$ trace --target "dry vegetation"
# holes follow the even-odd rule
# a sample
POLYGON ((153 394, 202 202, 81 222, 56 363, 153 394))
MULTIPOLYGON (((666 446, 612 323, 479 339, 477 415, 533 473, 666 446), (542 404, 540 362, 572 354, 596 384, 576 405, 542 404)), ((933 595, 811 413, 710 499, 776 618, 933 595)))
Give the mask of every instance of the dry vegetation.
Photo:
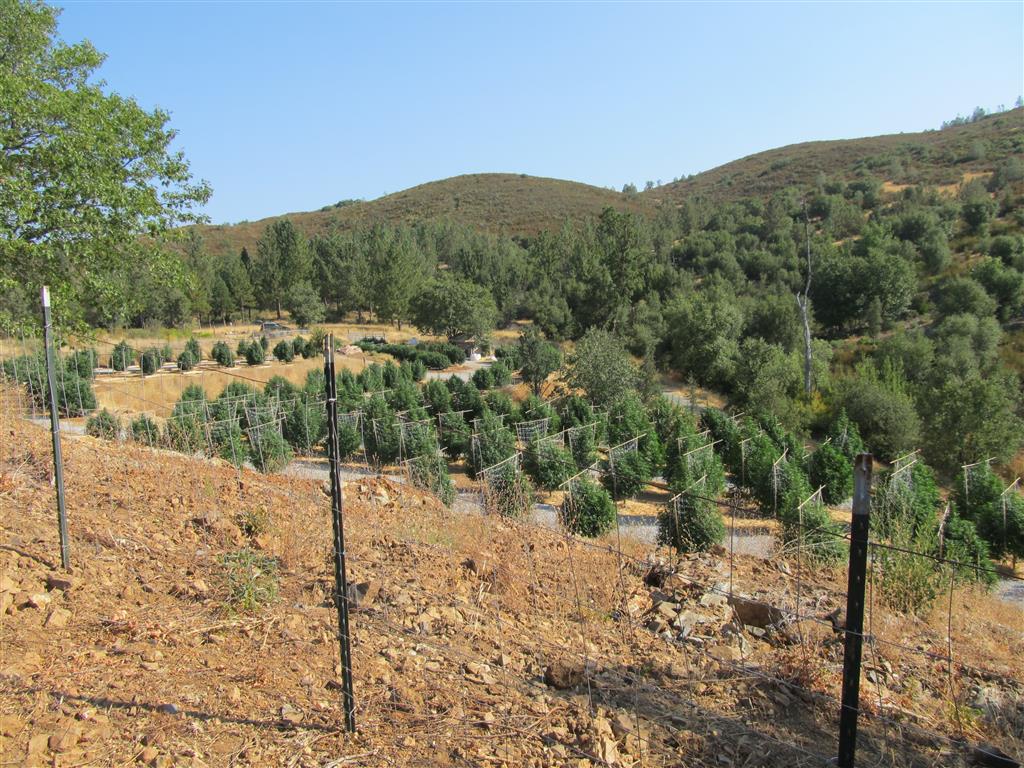
MULTIPOLYGON (((381 479, 346 483, 346 521, 352 579, 380 589, 353 614, 358 736, 341 734, 338 656, 330 596, 328 499, 320 482, 250 472, 168 453, 80 438, 64 440, 74 570, 67 582, 54 569, 55 535, 48 435, 3 411, 0 474, 0 759, 5 765, 111 765, 139 760, 154 765, 711 765, 784 766, 820 764, 807 754, 833 754, 842 641, 821 618, 842 603, 844 575, 735 556, 733 589, 811 618, 762 633, 736 624, 720 591, 730 572, 725 554, 685 558, 656 588, 644 582, 657 552, 626 537, 618 555, 614 535, 593 545, 524 523, 448 512, 431 497, 381 479), (276 599, 253 613, 231 608, 228 575, 245 577, 226 565, 224 556, 246 550, 277 562, 276 599), (661 604, 670 600, 694 625, 690 641, 673 643, 656 634, 661 604)), ((884 729, 867 717, 860 751, 867 762, 903 766, 962 765, 968 750, 931 733, 991 741, 1010 751, 1020 750, 1024 645, 1019 611, 968 591, 954 595, 954 702, 946 665, 914 651, 946 652, 946 612, 924 621, 891 614, 871 603, 871 628, 884 642, 865 655, 864 705, 906 724, 884 729)))

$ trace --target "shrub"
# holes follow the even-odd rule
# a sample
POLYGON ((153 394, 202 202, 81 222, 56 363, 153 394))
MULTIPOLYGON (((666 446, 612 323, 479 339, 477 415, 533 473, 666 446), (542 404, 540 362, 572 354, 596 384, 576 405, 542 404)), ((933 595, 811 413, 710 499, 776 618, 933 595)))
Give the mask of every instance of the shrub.
POLYGON ((248 454, 246 446, 243 440, 243 433, 237 420, 220 424, 214 429, 213 438, 216 445, 216 452, 219 457, 239 468, 243 466, 248 454))
POLYGON ((293 338, 291 342, 293 357, 306 357, 305 353, 307 344, 307 341, 300 335, 293 338))
POLYGON ((385 389, 382 366, 376 363, 371 363, 359 373, 357 378, 364 392, 377 392, 385 389))
POLYGON ((91 380, 94 374, 94 370, 97 366, 98 357, 95 349, 81 349, 74 352, 64 360, 65 371, 68 373, 73 373, 82 379, 91 380))
POLYGON ((235 355, 227 344, 222 341, 217 341, 214 345, 211 351, 211 358, 223 367, 233 367, 235 362, 235 355))
POLYGON ((262 335, 259 340, 259 344, 264 353, 265 354, 269 349, 269 340, 266 335, 262 335))
POLYGON ((158 444, 160 439, 160 431, 155 421, 146 414, 142 414, 130 422, 130 431, 132 439, 136 442, 150 446, 154 446, 158 444))
POLYGON ((822 564, 836 564, 844 555, 841 527, 831 519, 826 507, 816 500, 805 503, 798 509, 798 505, 806 500, 806 497, 798 499, 803 489, 791 491, 787 496, 784 514, 780 515, 782 523, 782 539, 785 545, 796 544, 804 554, 812 560, 822 564))
POLYGON ((717 497, 725 490, 725 470, 720 458, 711 446, 698 450, 688 448, 692 444, 696 445, 696 440, 684 441, 682 452, 678 447, 678 443, 674 438, 669 448, 669 458, 666 462, 665 476, 671 491, 675 494, 688 489, 700 482, 702 496, 717 497))
POLYGON ((809 464, 809 477, 812 488, 821 487, 824 500, 829 504, 838 504, 849 498, 853 490, 853 475, 851 461, 839 447, 830 442, 822 445, 811 456, 809 464))
POLYGON ((567 493, 560 508, 560 519, 563 526, 572 533, 591 538, 602 535, 614 527, 616 520, 616 510, 613 500, 606 490, 586 477, 573 481, 570 493, 567 493))
POLYGON ((95 437, 110 440, 114 440, 118 439, 120 432, 120 420, 105 408, 100 411, 89 418, 86 423, 86 434, 95 437))
POLYGON ((155 348, 150 348, 143 353, 141 359, 141 366, 143 374, 148 375, 154 374, 161 367, 161 351, 155 348))
POLYGON ((254 467, 265 474, 280 471, 292 460, 292 451, 282 435, 273 424, 266 424, 248 429, 249 449, 249 456, 254 467))
POLYGON ((136 362, 136 352, 128 345, 127 341, 123 340, 114 346, 111 362, 111 367, 116 371, 125 371, 136 362))
POLYGON ((205 451, 207 443, 204 423, 201 417, 195 413, 185 413, 178 415, 172 415, 166 422, 165 433, 168 445, 172 449, 190 455, 205 451))
POLYGON ((275 358, 279 361, 289 363, 294 359, 294 349, 292 343, 286 340, 280 340, 275 346, 273 352, 275 358))
POLYGON ((602 477, 602 482, 616 499, 632 498, 642 492, 652 477, 651 467, 643 453, 638 450, 620 453, 605 464, 605 471, 602 477))
MULTIPOLYGON (((96 408, 97 404, 91 383, 88 379, 81 378, 75 373, 68 372, 63 376, 58 376, 56 380, 56 395, 58 410, 61 416, 72 417, 79 417, 96 408)), ((45 368, 40 375, 33 378, 33 393, 38 405, 47 407, 49 396, 45 368)))
MULTIPOLYGON (((325 406, 320 403, 312 403, 303 399, 296 402, 289 410, 282 425, 283 434, 286 441, 295 449, 304 453, 309 453, 325 439, 327 428, 325 406)), ((341 441, 341 424, 339 424, 339 444, 341 441)), ((357 441, 356 447, 358 447, 358 435, 356 435, 357 441)), ((341 455, 348 455, 351 451, 341 455)))
POLYGON ((243 339, 238 342, 236 349, 236 353, 238 357, 244 358, 246 350, 250 344, 250 340, 243 339))
POLYGON ((956 580, 962 582, 977 582, 989 588, 997 582, 994 566, 990 559, 990 552, 987 542, 979 536, 974 523, 963 519, 953 509, 943 530, 944 548, 944 558, 959 564, 954 567, 956 580))
POLYGON ((170 361, 173 357, 173 351, 169 343, 158 349, 158 359, 159 361, 158 366, 162 366, 164 362, 170 361))
POLYGON ((705 552, 721 542, 725 534, 725 525, 716 504, 708 500, 692 496, 682 496, 666 506, 658 514, 658 542, 670 546, 682 553, 693 552, 705 552))
POLYGON ((288 400, 297 396, 299 391, 297 387, 281 375, 273 375, 264 386, 264 394, 269 398, 279 400, 288 400))
POLYGON ((546 490, 554 490, 576 473, 576 466, 571 453, 553 441, 549 440, 539 444, 535 441, 530 443, 526 451, 524 463, 524 468, 536 486, 546 490))
POLYGON ((444 382, 437 380, 432 380, 427 382, 423 389, 423 397, 426 405, 435 415, 445 413, 451 411, 452 399, 451 394, 444 382))
POLYGON ((433 451, 417 456, 410 461, 408 466, 412 484, 416 487, 432 493, 438 497, 445 505, 450 507, 454 501, 456 494, 455 489, 449 474, 447 465, 442 456, 433 451))
POLYGON ((494 387, 504 387, 512 384, 512 373, 503 361, 499 361, 490 366, 490 371, 494 387))
POLYGON ((472 382, 478 390, 487 390, 494 387, 494 380, 489 368, 481 367, 474 372, 472 376, 472 382))
POLYGON ((887 538, 890 544, 906 551, 900 551, 882 546, 875 548, 879 571, 878 585, 882 601, 893 609, 906 613, 923 613, 930 607, 942 589, 944 580, 941 571, 932 559, 911 553, 931 551, 937 539, 937 524, 933 517, 927 526, 916 529, 909 518, 899 518, 889 522, 887 538))
POLYGON ((574 428, 567 436, 574 461, 578 470, 582 470, 594 464, 597 459, 596 427, 583 426, 579 428, 574 428))
MULTIPOLYGON (((338 433, 339 458, 344 459, 349 457, 358 451, 362 444, 360 433, 356 425, 347 420, 339 421, 338 433)), ((324 432, 326 436, 326 419, 324 419, 324 432)))
POLYGON ((441 445, 449 459, 456 460, 468 454, 470 448, 471 432, 470 428, 461 415, 453 412, 446 412, 441 416, 440 437, 441 445))
POLYGON ((268 530, 270 521, 270 516, 268 510, 262 507, 252 509, 248 509, 240 513, 236 517, 236 521, 239 528, 243 535, 250 538, 260 536, 268 530))
POLYGON ((527 477, 515 467, 514 462, 509 462, 487 474, 485 496, 485 511, 490 514, 497 514, 503 517, 523 517, 527 515, 533 502, 533 490, 527 477))
POLYGON ((197 362, 193 354, 189 349, 186 349, 178 356, 177 363, 179 370, 186 372, 192 370, 195 366, 197 362))
POLYGON ((272 603, 277 599, 279 586, 278 577, 278 564, 276 559, 246 548, 234 552, 225 554, 221 561, 225 574, 229 605, 233 610, 254 612, 272 603))
POLYGON ((202 354, 200 345, 197 339, 190 337, 185 345, 185 350, 191 353, 194 360, 197 365, 202 359, 202 354))
POLYGON ((363 436, 368 458, 379 464, 388 464, 394 462, 399 456, 401 446, 400 429, 394 412, 381 395, 374 395, 363 407, 363 417, 364 423, 363 436))
POLYGON ((481 470, 494 465, 512 456, 515 452, 515 438, 511 431, 505 427, 496 415, 487 410, 483 415, 476 434, 472 438, 468 459, 470 476, 476 480, 481 470))
MULTIPOLYGON (((262 364, 265 360, 266 349, 261 344, 253 343, 249 343, 245 348, 243 355, 246 361, 247 365, 252 366, 262 364)), ((263 341, 267 337, 262 337, 263 341)))

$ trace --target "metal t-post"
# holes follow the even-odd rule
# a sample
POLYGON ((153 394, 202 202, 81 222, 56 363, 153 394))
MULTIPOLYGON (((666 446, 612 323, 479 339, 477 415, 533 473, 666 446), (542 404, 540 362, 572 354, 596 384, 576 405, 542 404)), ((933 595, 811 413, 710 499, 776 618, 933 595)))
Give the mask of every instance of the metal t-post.
POLYGON ((325 340, 324 357, 324 366, 328 431, 327 440, 329 457, 334 541, 335 599, 338 613, 340 650, 342 667, 343 702, 347 732, 355 733, 355 709, 352 674, 345 545, 344 540, 342 489, 339 461, 338 423, 333 334, 329 334, 325 340))
POLYGON ((838 768, 854 768, 859 708, 859 691, 863 637, 864 603, 869 536, 872 454, 862 453, 856 457, 854 469, 854 487, 848 581, 843 673, 838 760, 838 768))
POLYGON ((44 327, 45 353, 47 367, 54 464, 54 475, 57 499, 59 538, 62 568, 70 570, 70 561, 69 542, 65 503, 59 417, 57 402, 55 365, 54 355, 50 298, 48 286, 43 286, 41 292, 44 327))

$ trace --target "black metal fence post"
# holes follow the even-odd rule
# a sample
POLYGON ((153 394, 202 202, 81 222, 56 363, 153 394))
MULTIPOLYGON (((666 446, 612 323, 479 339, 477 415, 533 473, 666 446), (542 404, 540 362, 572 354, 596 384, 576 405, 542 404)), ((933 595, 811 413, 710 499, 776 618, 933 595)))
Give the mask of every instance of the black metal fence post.
POLYGON ((343 518, 343 505, 339 458, 337 407, 333 333, 325 338, 324 363, 328 432, 327 436, 330 473, 334 543, 335 596, 339 625, 339 640, 342 666, 343 702, 347 732, 355 733, 355 708, 352 675, 348 596, 343 518))
POLYGON ((854 468, 854 485, 846 615, 843 675, 838 758, 838 768, 854 768, 859 708, 859 690, 863 636, 864 603, 869 535, 872 456, 866 452, 856 456, 854 468))
POLYGON ((54 462, 54 475, 57 499, 59 539, 62 566, 65 571, 70 569, 69 539, 66 514, 59 417, 57 402, 56 379, 50 300, 48 286, 43 286, 41 292, 42 307, 43 311, 45 351, 48 379, 48 386, 54 462))

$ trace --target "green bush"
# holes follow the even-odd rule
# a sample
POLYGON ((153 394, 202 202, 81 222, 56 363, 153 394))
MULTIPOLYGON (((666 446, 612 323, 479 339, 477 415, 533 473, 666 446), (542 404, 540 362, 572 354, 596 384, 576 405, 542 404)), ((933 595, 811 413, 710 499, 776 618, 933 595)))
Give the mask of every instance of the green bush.
POLYGON ((207 443, 204 420, 198 413, 183 413, 178 415, 173 415, 166 421, 165 433, 168 446, 172 449, 190 455, 206 451, 207 443))
POLYGON ((294 398, 298 395, 299 391, 297 387, 281 375, 273 375, 264 386, 264 395, 271 399, 282 401, 294 398))
POLYGON ((81 379, 90 380, 94 377, 94 370, 98 364, 98 357, 95 349, 79 349, 74 352, 64 360, 65 371, 69 373, 73 373, 81 379))
POLYGON ((537 487, 547 490, 554 490, 571 477, 576 474, 576 467, 572 454, 551 439, 539 444, 535 441, 530 443, 527 448, 524 459, 524 469, 537 487))
POLYGON ((214 345, 211 351, 211 358, 223 367, 233 367, 235 363, 235 355, 227 344, 222 341, 217 341, 214 345))
POLYGON ((662 509, 658 516, 658 542, 670 546, 682 553, 693 552, 705 552, 721 542, 725 534, 725 527, 722 517, 715 502, 693 496, 684 495, 662 509))
MULTIPOLYGON (((295 402, 288 412, 282 426, 283 433, 286 440, 293 448, 303 453, 311 453, 324 439, 326 435, 326 413, 324 404, 316 402, 309 402, 303 399, 295 402)), ((341 438, 340 434, 341 426, 339 423, 339 443, 341 438)))
POLYGON ((263 473, 273 473, 284 469, 292 459, 292 452, 290 446, 273 423, 251 428, 247 431, 249 443, 249 457, 254 467, 263 473))
POLYGON ((214 429, 213 437, 216 447, 217 456, 237 467, 242 467, 248 455, 248 451, 243 439, 243 432, 237 421, 232 421, 216 425, 218 426, 214 429))
MULTIPOLYGON (((339 457, 343 459, 347 458, 354 454, 360 449, 362 442, 358 428, 347 420, 339 421, 338 431, 339 457)), ((326 418, 325 420, 324 429, 326 434, 326 418)))
POLYGON ((652 476, 651 466, 642 452, 638 451, 621 452, 612 460, 605 462, 605 471, 602 477, 602 483, 612 493, 614 498, 623 499, 635 497, 645 489, 652 476))
POLYGON ((444 382, 437 380, 431 380, 426 383, 423 388, 423 398, 426 405, 434 415, 446 413, 452 410, 452 397, 450 392, 444 382))
POLYGON ((189 351, 197 365, 202 359, 202 354, 200 345, 197 339, 190 337, 185 345, 185 350, 189 351))
POLYGON ((269 349, 269 340, 266 335, 262 335, 259 340, 259 344, 264 353, 265 354, 269 349))
POLYGON ((155 421, 146 414, 142 414, 130 422, 130 431, 132 439, 136 442, 152 447, 157 445, 160 441, 160 431, 155 421))
POLYGON ((127 341, 123 340, 114 346, 111 362, 111 367, 116 371, 125 371, 136 362, 137 354, 133 348, 128 345, 127 341))
POLYGON ((477 369, 472 376, 472 382, 478 390, 488 390, 494 387, 494 380, 489 368, 482 367, 477 369))
POLYGON ((582 470, 593 465, 597 459, 596 426, 592 427, 583 426, 582 428, 575 428, 567 436, 572 456, 578 470, 582 470))
POLYGON ((178 356, 177 363, 179 370, 186 372, 192 370, 197 363, 197 361, 192 352, 187 348, 178 356))
POLYGON ((499 360, 490 367, 490 371, 494 387, 504 387, 512 384, 512 373, 503 361, 499 360))
POLYGON ((374 395, 363 407, 363 418, 364 422, 363 435, 368 458, 377 464, 389 464, 398 459, 401 447, 400 429, 394 411, 380 395, 374 395))
POLYGON ((571 493, 567 493, 560 508, 560 521, 565 528, 572 533, 590 538, 594 538, 604 534, 615 526, 616 518, 616 509, 611 497, 606 490, 586 477, 573 480, 571 493))
POLYGON ((512 456, 515 452, 515 437, 509 429, 504 426, 498 416, 487 410, 483 415, 476 434, 472 437, 468 459, 470 476, 476 480, 481 470, 494 465, 512 456))
MULTIPOLYGON (((266 351, 262 345, 254 342, 248 344, 245 348, 244 355, 247 365, 252 366, 261 364, 265 361, 266 351)), ((267 337, 261 337, 264 339, 267 337)))
POLYGON ((485 496, 485 511, 490 514, 497 514, 503 517, 521 518, 528 514, 533 502, 533 490, 527 477, 515 467, 514 462, 509 462, 487 474, 485 496))
POLYGON ((110 440, 117 440, 120 433, 120 420, 105 408, 89 418, 86 423, 86 434, 95 437, 110 440))
POLYGON ((294 349, 292 343, 286 340, 280 340, 275 346, 273 352, 274 356, 278 361, 288 363, 292 362, 294 358, 294 349))
POLYGON ((151 375, 157 372, 161 366, 161 351, 155 348, 151 348, 143 352, 141 359, 141 366, 143 374, 147 375, 151 375))
POLYGON ((670 444, 666 463, 665 478, 673 494, 679 493, 700 483, 702 496, 717 497, 725 490, 725 470, 721 459, 711 446, 698 450, 691 450, 689 445, 698 446, 696 437, 692 440, 683 442, 682 451, 678 441, 674 438, 670 444))
POLYGON ((956 580, 963 583, 976 582, 990 588, 997 581, 994 565, 990 559, 990 552, 987 542, 979 536, 974 523, 959 517, 953 509, 943 531, 944 546, 943 557, 958 564, 954 566, 956 580))
POLYGON ((468 455, 470 449, 471 429, 459 413, 447 412, 441 416, 440 437, 441 444, 448 458, 453 461, 468 455))
POLYGON ((785 545, 797 545, 808 559, 824 565, 831 565, 840 561, 844 555, 844 541, 841 527, 831 519, 827 509, 824 505, 813 501, 804 504, 802 508, 796 509, 800 503, 806 501, 806 496, 798 501, 799 493, 788 492, 785 506, 787 511, 781 516, 782 526, 782 540, 785 545))
POLYGON ((456 496, 455 489, 449 474, 447 465, 442 456, 434 452, 417 456, 409 461, 409 471, 412 484, 416 487, 435 494, 446 506, 451 506, 456 496))
POLYGON ((813 488, 821 487, 824 500, 828 504, 838 504, 849 498, 853 490, 853 475, 851 461, 839 447, 830 442, 822 445, 811 455, 808 468, 810 483, 813 488))
POLYGON ((357 378, 364 392, 379 392, 385 388, 382 366, 376 363, 371 363, 359 373, 357 378))

